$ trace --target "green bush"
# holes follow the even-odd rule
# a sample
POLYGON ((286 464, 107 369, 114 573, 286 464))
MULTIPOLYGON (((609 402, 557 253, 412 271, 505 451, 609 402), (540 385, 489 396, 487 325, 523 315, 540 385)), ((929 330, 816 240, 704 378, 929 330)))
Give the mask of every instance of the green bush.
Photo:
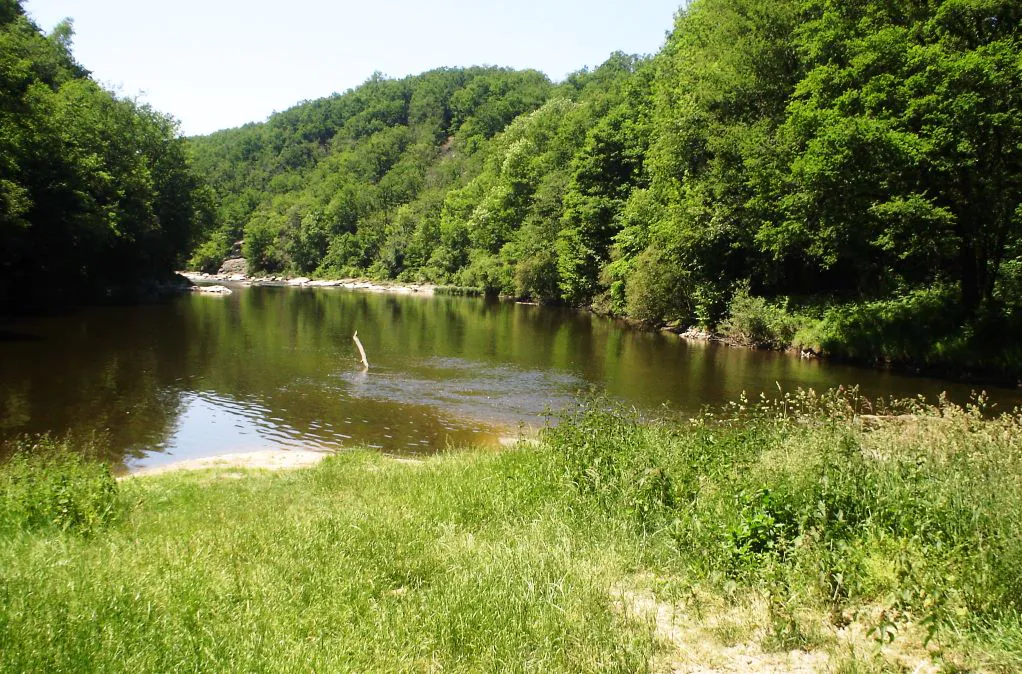
POLYGON ((199 246, 187 264, 189 269, 209 273, 216 273, 230 252, 231 242, 227 233, 223 231, 216 231, 209 239, 199 246))
POLYGON ((1022 609, 1022 581, 1017 571, 1022 554, 1022 413, 987 420, 981 404, 962 408, 944 402, 934 407, 907 400, 882 410, 859 398, 855 391, 839 391, 820 396, 805 392, 751 405, 744 400, 725 411, 686 424, 641 422, 633 416, 591 404, 547 432, 545 439, 568 482, 585 503, 597 504, 605 516, 639 524, 642 531, 660 538, 644 553, 712 584, 775 588, 798 588, 835 612, 867 603, 884 605, 887 616, 910 616, 933 631, 968 624, 977 629, 1002 618, 1017 619, 1022 609), (883 413, 869 426, 855 414, 862 410, 883 413))
POLYGON ((751 295, 748 282, 737 286, 728 308, 728 316, 719 326, 722 333, 735 342, 750 346, 782 349, 793 345, 796 336, 805 320, 789 313, 784 308, 768 303, 764 298, 751 295))
POLYGON ((946 363, 964 363, 982 355, 974 343, 974 326, 968 322, 962 312, 955 287, 935 286, 911 291, 894 298, 835 306, 826 310, 821 320, 800 335, 807 341, 818 344, 820 350, 829 355, 858 360, 878 360, 895 362, 946 363))
POLYGON ((51 528, 88 535, 105 527, 117 518, 122 511, 117 482, 106 464, 89 459, 73 450, 68 441, 59 441, 45 435, 33 438, 23 438, 12 443, 13 454, 0 468, 0 530, 31 530, 51 528))
POLYGON ((515 296, 519 298, 527 298, 546 303, 554 303, 560 300, 559 280, 555 254, 550 250, 542 250, 517 262, 514 268, 514 280, 515 296))
POLYGON ((693 314, 693 306, 688 275, 677 261, 672 260, 658 249, 651 246, 641 253, 631 264, 631 271, 626 280, 624 290, 626 311, 632 317, 648 323, 657 324, 665 320, 689 320, 693 314))
POLYGON ((279 241, 281 230, 279 224, 271 221, 265 214, 254 217, 245 227, 244 233, 243 254, 248 261, 249 269, 253 271, 276 272, 283 268, 283 256, 279 248, 279 241))
POLYGON ((485 294, 490 296, 514 294, 514 285, 511 268, 494 255, 480 254, 473 257, 470 263, 459 275, 459 285, 466 287, 475 287, 482 288, 485 294))

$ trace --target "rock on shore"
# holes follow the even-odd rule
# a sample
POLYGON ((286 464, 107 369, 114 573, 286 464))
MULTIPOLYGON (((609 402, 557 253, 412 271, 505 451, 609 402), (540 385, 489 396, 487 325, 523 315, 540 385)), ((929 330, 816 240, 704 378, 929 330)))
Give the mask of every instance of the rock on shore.
POLYGON ((248 266, 247 261, 243 258, 238 257, 234 258, 229 258, 224 261, 217 274, 230 276, 235 275, 246 275, 248 272, 248 266))
MULTIPOLYGON (((342 288, 372 292, 406 294, 433 295, 435 286, 428 284, 399 284, 384 282, 375 282, 358 279, 314 280, 307 277, 268 276, 250 277, 243 273, 226 271, 227 262, 218 274, 194 272, 178 272, 198 287, 200 292, 217 292, 207 289, 221 286, 199 285, 197 284, 226 283, 248 286, 274 285, 281 286, 318 288, 342 288)), ((240 268, 234 264, 231 269, 240 268)))
POLYGON ((221 285, 194 285, 189 289, 193 292, 196 292, 204 294, 223 295, 230 295, 233 291, 228 287, 221 285))

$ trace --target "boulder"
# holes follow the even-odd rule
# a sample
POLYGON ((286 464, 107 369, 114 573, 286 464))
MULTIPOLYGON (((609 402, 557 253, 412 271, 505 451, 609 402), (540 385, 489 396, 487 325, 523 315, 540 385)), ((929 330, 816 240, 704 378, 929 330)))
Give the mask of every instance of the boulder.
POLYGON ((220 285, 195 285, 191 287, 192 291, 204 294, 223 295, 228 295, 232 294, 232 290, 226 286, 220 285))
POLYGON ((247 274, 247 260, 239 257, 237 258, 229 258, 224 261, 218 272, 221 275, 225 275, 229 276, 234 275, 243 275, 247 274))

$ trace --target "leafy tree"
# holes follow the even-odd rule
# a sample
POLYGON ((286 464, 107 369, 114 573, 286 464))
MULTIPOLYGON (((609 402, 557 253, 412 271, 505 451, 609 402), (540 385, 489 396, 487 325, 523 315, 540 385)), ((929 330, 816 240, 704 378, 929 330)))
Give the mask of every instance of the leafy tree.
MULTIPOLYGON (((193 161, 209 181, 219 203, 217 217, 205 219, 202 265, 243 232, 255 269, 357 274, 475 285, 517 297, 592 306, 654 323, 673 320, 719 327, 759 322, 784 341, 809 321, 821 320, 819 344, 855 357, 886 357, 927 352, 918 335, 907 342, 890 333, 923 324, 958 354, 1007 342, 1022 329, 1022 303, 1016 297, 1022 274, 1022 112, 1021 5, 1013 0, 850 0, 693 0, 681 9, 664 47, 650 58, 614 53, 599 68, 580 70, 554 86, 539 72, 492 68, 445 68, 398 80, 375 75, 358 88, 284 111, 265 122, 189 140, 193 161)), ((58 34, 33 59, 37 72, 7 61, 2 75, 48 81, 46 92, 11 86, 56 120, 60 85, 47 72, 74 79, 76 67, 58 34)), ((12 175, 30 165, 14 155, 25 142, 0 142, 0 201, 8 240, 14 243, 35 200, 12 175)), ((108 195, 83 211, 109 214, 114 195, 135 195, 126 182, 71 171, 67 200, 94 193, 108 195)), ((117 206, 144 222, 147 200, 125 198, 117 206)), ((105 215, 75 226, 109 238, 105 215)), ((58 133, 32 146, 58 156, 62 147, 58 133)), ((17 119, 11 128, 30 135, 45 127, 17 119)), ((84 165, 96 144, 76 148, 74 166, 84 165)), ((133 176, 131 154, 110 154, 133 176)))
POLYGON ((759 237, 767 249, 781 255, 794 248, 807 251, 812 262, 825 269, 834 268, 856 281, 856 288, 872 295, 903 284, 916 287, 949 278, 959 284, 962 308, 970 315, 991 298, 1000 266, 1022 230, 1017 208, 1022 198, 1022 71, 1019 59, 1018 27, 1022 12, 1017 3, 955 0, 924 11, 913 3, 817 3, 809 6, 815 18, 799 31, 809 71, 792 99, 781 135, 787 146, 778 179, 783 194, 781 219, 763 229, 759 237))
POLYGON ((214 218, 212 197, 192 170, 174 120, 134 101, 119 99, 97 85, 71 55, 72 22, 62 21, 48 37, 26 18, 19 2, 5 1, 0 8, 0 306, 47 301, 56 295, 75 299, 107 289, 172 272, 195 243, 195 229, 212 226, 214 218))

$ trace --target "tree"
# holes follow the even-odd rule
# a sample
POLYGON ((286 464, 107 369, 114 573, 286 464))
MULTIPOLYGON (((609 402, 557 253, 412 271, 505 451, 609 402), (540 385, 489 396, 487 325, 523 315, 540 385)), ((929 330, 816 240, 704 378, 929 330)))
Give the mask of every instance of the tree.
POLYGON ((1016 3, 979 0, 953 0, 931 10, 912 3, 810 3, 809 8, 815 18, 800 29, 808 73, 793 97, 780 136, 787 150, 776 176, 783 217, 763 228, 758 239, 778 257, 800 248, 822 269, 837 268, 861 292, 876 295, 900 284, 917 287, 948 279, 958 284, 964 313, 972 316, 991 295, 1009 244, 1022 234, 1018 206, 1022 198, 1022 67, 1019 60, 1018 26, 1022 10, 1016 3))
POLYGON ((75 297, 171 272, 195 243, 195 225, 212 221, 210 197, 191 168, 174 120, 147 107, 115 96, 99 87, 74 59, 71 50, 73 34, 71 21, 62 21, 48 38, 25 17, 19 2, 0 4, 0 303, 7 305, 46 301, 56 295, 75 297))

